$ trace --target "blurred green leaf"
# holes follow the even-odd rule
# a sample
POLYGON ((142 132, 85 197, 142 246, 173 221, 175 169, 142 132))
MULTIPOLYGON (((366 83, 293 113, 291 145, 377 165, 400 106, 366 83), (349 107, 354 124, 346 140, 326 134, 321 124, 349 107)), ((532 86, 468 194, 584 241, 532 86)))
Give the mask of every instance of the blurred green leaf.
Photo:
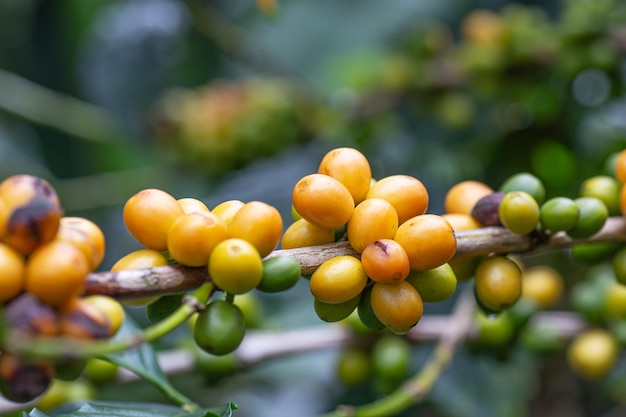
MULTIPOLYGON (((214 408, 209 408, 195 411, 191 413, 186 412, 177 407, 158 404, 148 403, 98 402, 89 402, 81 405, 73 411, 59 415, 58 417, 228 417, 232 416, 232 411, 237 408, 235 404, 230 403, 214 408)), ((48 415, 36 409, 23 416, 34 417, 48 417, 48 415)))

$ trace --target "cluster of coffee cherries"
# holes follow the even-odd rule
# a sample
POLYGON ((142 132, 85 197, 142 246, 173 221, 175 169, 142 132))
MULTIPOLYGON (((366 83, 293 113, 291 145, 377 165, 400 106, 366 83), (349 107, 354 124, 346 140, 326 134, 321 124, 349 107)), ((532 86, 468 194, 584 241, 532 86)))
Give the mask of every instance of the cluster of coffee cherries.
MULTIPOLYGON (((129 198, 123 208, 123 219, 128 232, 145 247, 132 252, 119 259, 110 270, 116 271, 164 266, 173 263, 185 266, 206 268, 215 287, 228 295, 224 298, 212 298, 204 310, 200 312, 194 320, 193 336, 197 344, 208 353, 215 355, 225 355, 235 350, 244 338, 246 326, 244 314, 236 303, 232 302, 235 296, 245 294, 255 289, 265 292, 280 292, 292 287, 300 277, 300 266, 297 260, 288 256, 269 256, 279 244, 283 231, 282 217, 276 208, 264 202, 258 201, 243 202, 239 200, 229 200, 219 204, 211 210, 200 200, 193 198, 176 198, 161 189, 143 189, 129 198)), ((153 321, 161 320, 181 304, 183 294, 173 294, 166 296, 157 296, 124 301, 129 306, 146 306, 147 317, 153 321)))
POLYGON ((310 277, 310 289, 314 298, 315 311, 322 320, 333 322, 346 318, 356 309, 362 322, 369 328, 379 330, 386 328, 397 334, 407 333, 422 317, 424 301, 440 301, 450 296, 456 288, 456 277, 447 263, 456 253, 456 239, 452 227, 443 216, 425 213, 428 207, 428 192, 420 179, 406 175, 392 175, 373 181, 368 160, 361 152, 352 148, 337 148, 330 151, 322 158, 317 172, 303 177, 295 185, 292 192, 293 210, 297 219, 285 231, 282 243, 283 249, 309 246, 334 242, 338 236, 348 241, 357 256, 346 255, 336 256, 322 263, 310 277))
POLYGON ((72 341, 110 338, 117 332, 124 319, 124 310, 115 299, 102 295, 83 296, 87 275, 99 266, 104 257, 105 245, 104 235, 97 225, 85 218, 65 216, 56 191, 49 183, 39 177, 28 175, 15 175, 0 182, 0 299, 5 336, 0 348, 0 391, 5 398, 18 402, 30 401, 44 392, 55 378, 75 378, 85 366, 85 361, 64 359, 52 360, 27 359, 18 352, 12 351, 10 342, 23 337, 54 336, 72 341))

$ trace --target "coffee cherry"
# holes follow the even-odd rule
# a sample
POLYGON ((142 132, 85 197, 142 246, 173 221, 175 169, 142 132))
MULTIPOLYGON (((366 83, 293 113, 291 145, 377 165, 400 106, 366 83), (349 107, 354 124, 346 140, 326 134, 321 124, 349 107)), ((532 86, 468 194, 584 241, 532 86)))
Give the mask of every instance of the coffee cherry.
POLYGON ((83 302, 94 306, 102 312, 107 317, 110 329, 110 334, 112 335, 116 334, 124 322, 125 318, 125 311, 120 302, 112 297, 105 295, 95 294, 82 297, 83 302))
POLYGON ((581 243, 573 245, 570 250, 571 255, 574 260, 588 264, 595 264, 609 259, 622 247, 622 243, 604 242, 594 242, 590 243, 581 243))
POLYGON ((445 218, 432 214, 424 214, 413 217, 399 226, 394 238, 406 251, 410 261, 411 269, 418 270, 425 270, 434 268, 443 264, 451 260, 456 251, 456 240, 454 231, 445 218))
POLYGON ((571 343, 567 349, 567 360, 570 367, 575 373, 584 378, 593 380, 598 379, 606 375, 613 367, 618 357, 619 351, 617 343, 613 336, 606 330, 598 328, 594 328, 585 331, 577 336, 571 343))
POLYGON ((510 307, 515 304, 522 294, 522 274, 518 265, 510 259, 504 256, 494 256, 482 260, 477 267, 475 274, 475 285, 476 295, 481 304, 493 312, 498 312, 510 307))
POLYGON ((512 191, 504 195, 499 207, 499 217, 502 224, 508 229, 517 234, 523 235, 528 234, 535 230, 540 220, 540 209, 538 204, 534 198, 526 192, 522 191, 512 191))
POLYGON ((603 202, 609 211, 609 215, 614 216, 620 214, 620 195, 621 185, 619 181, 613 177, 606 175, 598 175, 587 179, 580 185, 579 195, 582 197, 593 197, 597 198, 603 202))
POLYGON ((211 212, 221 218, 228 227, 232 220, 232 219, 239 210, 241 208, 246 204, 239 200, 227 200, 215 206, 211 212))
POLYGON ((332 258, 322 263, 312 275, 310 279, 310 289, 313 296, 317 299, 325 303, 333 304, 342 303, 354 298, 362 292, 367 283, 367 277, 363 269, 361 261, 354 257, 345 255, 332 258))
POLYGON ((363 290, 359 304, 357 308, 357 313, 359 320, 363 325, 366 328, 373 331, 379 331, 385 329, 385 324, 380 321, 376 316, 372 307, 371 300, 372 287, 368 286, 363 290))
POLYGON ((113 334, 113 330, 110 322, 105 312, 104 312, 95 305, 81 298, 76 297, 67 303, 60 312, 60 318, 61 334, 75 339, 83 339, 88 340, 110 338, 113 334))
POLYGON ((235 305, 223 300, 215 300, 210 303, 204 311, 199 314, 195 322, 193 334, 194 339, 198 346, 208 353, 215 355, 224 355, 233 352, 241 343, 245 335, 245 319, 240 309, 235 305))
POLYGON ((524 271, 522 275, 522 298, 532 302, 537 308, 544 309, 554 306, 558 301, 562 295, 564 290, 564 283, 563 278, 559 272, 548 266, 534 266, 524 271))
POLYGON ((392 204, 385 200, 380 198, 368 198, 356 206, 353 214, 347 226, 347 234, 349 243, 356 252, 361 253, 371 243, 379 239, 392 239, 397 231, 398 225, 398 216, 396 211, 392 204))
POLYGON ((340 381, 347 386, 356 386, 364 382, 370 377, 371 371, 371 363, 369 353, 357 347, 349 347, 341 351, 336 366, 337 376, 340 381))
POLYGON ((540 220, 542 228, 550 233, 555 233, 561 231, 567 231, 575 227, 579 219, 579 209, 577 204, 572 199, 565 197, 554 197, 544 202, 540 208, 540 220))
POLYGON ((231 237, 246 240, 256 247, 261 257, 263 258, 268 255, 278 246, 283 232, 283 222, 279 211, 274 207, 266 203, 259 201, 251 201, 242 206, 232 219, 228 227, 228 231, 231 237))
POLYGON ((195 267, 205 266, 208 264, 210 255, 217 244, 229 237, 229 233, 226 224, 216 215, 208 211, 198 211, 191 213, 182 215, 175 219, 168 230, 167 237, 167 247, 170 255, 178 264, 195 267))
POLYGON ((528 193, 536 202, 539 206, 545 201, 545 188, 542 182, 534 175, 526 172, 522 172, 513 175, 505 180, 498 191, 506 194, 513 191, 522 191, 528 193))
POLYGON ((365 274, 371 279, 376 282, 391 283, 403 280, 408 276, 410 269, 410 264, 408 256, 403 247, 397 242, 391 239, 379 239, 370 244, 366 247, 361 255, 361 260, 365 274))
POLYGON ((75 245, 84 253, 88 260, 90 265, 90 270, 95 270, 101 263, 105 254, 105 237, 99 226, 90 220, 82 217, 63 217, 60 221, 60 225, 57 233, 55 239, 66 241, 75 245))
POLYGON ((99 359, 94 357, 89 357, 85 366, 84 375, 88 380, 96 384, 101 384, 113 381, 117 377, 119 369, 118 365, 103 359, 99 359))
POLYGON ((128 199, 123 210, 123 218, 125 226, 131 235, 139 242, 148 248, 159 251, 163 251, 167 249, 167 234, 172 223, 179 217, 184 214, 184 210, 174 197, 162 190, 156 189, 145 189, 135 194, 128 199))
POLYGON ((24 287, 25 263, 23 256, 11 247, 0 242, 0 304, 3 304, 20 294, 24 287))
POLYGON ((60 330, 59 318, 55 309, 51 306, 42 302, 36 297, 28 292, 24 292, 12 300, 5 306, 4 313, 4 322, 9 329, 35 335, 52 336, 59 334, 60 330))
POLYGON ((336 148, 328 152, 322 159, 318 168, 318 173, 327 175, 334 178, 343 184, 351 194, 355 204, 357 204, 364 200, 370 187, 371 177, 371 170, 368 159, 359 151, 353 148, 342 147, 344 148, 336 148))
POLYGON ((263 270, 263 263, 258 251, 252 244, 245 240, 236 238, 229 238, 219 243, 213 250, 210 256, 208 267, 209 275, 217 287, 226 292, 233 294, 243 294, 257 287, 261 281, 263 270))
POLYGON ((405 175, 393 175, 379 179, 376 183, 371 186, 366 196, 367 199, 374 198, 380 198, 388 201, 396 209, 399 224, 403 223, 407 220, 418 215, 424 214, 428 208, 429 198, 427 190, 421 181, 411 176, 405 175))
POLYGON ((515 331, 514 325, 507 311, 501 313, 496 315, 487 315, 479 310, 475 310, 473 317, 473 323, 476 327, 477 335, 477 343, 483 347, 496 348, 504 346, 510 342, 514 335, 515 331))
POLYGON ((376 317, 390 329, 394 333, 399 334, 403 334, 407 332, 418 323, 422 316, 423 312, 423 302, 417 290, 406 281, 402 281, 392 284, 375 283, 372 288, 371 299, 371 305, 376 317))
POLYGON ((199 370, 203 377, 203 382, 209 385, 213 385, 217 384, 235 373, 238 367, 236 356, 232 353, 221 355, 213 355, 203 350, 198 346, 194 344, 192 351, 195 367, 199 370))
POLYGON ((621 151, 615 156, 614 165, 614 175, 622 185, 626 183, 626 149, 621 151))
POLYGON ((621 246, 619 250, 613 255, 612 262, 613 271, 618 282, 622 284, 626 285, 626 247, 621 246))
POLYGON ((447 263, 432 269, 421 271, 411 271, 405 280, 416 289, 424 302, 439 302, 447 300, 455 293, 457 285, 457 279, 452 267, 447 263))
MULTIPOLYGON (((125 270, 132 270, 165 266, 169 264, 168 260, 162 252, 151 249, 139 249, 124 256, 114 263, 110 271, 115 272, 125 270)), ((128 307, 142 307, 156 301, 160 296, 153 296, 151 297, 144 297, 132 299, 126 299, 122 300, 123 304, 128 307)))
POLYGON ((257 287, 259 291, 270 293, 286 291, 296 285, 301 275, 301 270, 299 262, 294 258, 290 256, 276 256, 263 261, 263 272, 261 280, 257 287))
POLYGON ((361 294, 358 294, 357 296, 345 302, 332 304, 323 302, 314 297, 314 309, 317 316, 322 320, 326 322, 337 322, 345 319, 350 316, 360 303, 361 294))
POLYGON ((492 188, 482 182, 473 180, 466 180, 458 183, 452 186, 447 192, 444 198, 444 209, 445 213, 456 213, 469 215, 476 204, 479 201, 483 198, 493 193, 492 188))
POLYGON ((27 361, 18 357, 8 352, 4 351, 0 353, 0 392, 2 396, 11 401, 22 403, 30 401, 43 394, 50 384, 54 375, 54 366, 52 362, 46 361, 27 361))
POLYGON ((332 229, 345 225, 350 219, 354 210, 354 201, 348 189, 339 181, 329 176, 321 174, 311 174, 300 179, 294 187, 292 193, 292 201, 295 208, 300 215, 309 222, 326 229, 332 229))
POLYGON ((594 197, 580 197, 574 200, 579 210, 579 217, 578 221, 574 227, 568 230, 568 234, 574 238, 587 238, 599 231, 604 225, 609 215, 608 209, 607 208, 602 201, 594 197))
POLYGON ((289 249, 321 245, 331 243, 335 241, 335 234, 333 230, 319 227, 301 218, 295 221, 287 228, 283 234, 281 244, 281 249, 289 249))
POLYGON ((614 321, 620 321, 626 319, 626 286, 620 283, 612 281, 606 285, 607 286, 604 292, 598 295, 600 296, 598 302, 600 308, 604 308, 602 313, 600 318, 605 318, 614 321))
POLYGON ((39 246, 53 239, 58 230, 63 211, 57 194, 53 187, 44 179, 30 175, 16 175, 6 179, 0 183, 0 198, 3 202, 4 207, 0 209, 0 235, 4 235, 4 241, 22 254, 30 254, 39 246))
POLYGON ((196 212, 206 212, 210 210, 204 202, 195 198, 188 197, 184 198, 177 199, 178 204, 182 207, 185 214, 196 212))
POLYGON ((499 210, 500 204, 504 196, 504 193, 498 192, 494 192, 484 196, 476 202, 471 211, 471 216, 482 225, 487 226, 499 226, 502 224, 499 217, 499 210))
POLYGON ((484 225, 477 221, 472 215, 457 213, 445 213, 441 215, 450 224, 454 231, 461 231, 472 230, 480 228, 484 225))
POLYGON ((61 307, 83 292, 86 277, 90 270, 90 264, 83 252, 72 244, 61 240, 54 240, 37 248, 28 259, 26 267, 25 289, 45 303, 57 307, 61 307))
POLYGON ((393 335, 385 335, 376 341, 371 352, 371 360, 372 372, 375 378, 384 380, 394 385, 400 383, 406 379, 409 373, 409 369, 411 362, 411 347, 408 341, 404 338, 393 335))

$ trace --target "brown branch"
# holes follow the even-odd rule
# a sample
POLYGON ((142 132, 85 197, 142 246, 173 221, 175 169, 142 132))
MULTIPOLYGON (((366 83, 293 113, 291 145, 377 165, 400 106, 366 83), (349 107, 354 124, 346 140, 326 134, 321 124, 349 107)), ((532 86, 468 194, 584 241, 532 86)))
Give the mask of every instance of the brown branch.
MULTIPOLYGON (((457 246, 456 257, 470 257, 496 253, 533 253, 570 247, 578 243, 607 242, 626 242, 626 219, 622 217, 610 217, 600 232, 587 239, 573 239, 563 232, 544 239, 528 235, 517 235, 502 227, 491 227, 467 231, 457 232, 457 246)), ((207 268, 192 268, 177 265, 130 271, 92 273, 87 276, 86 294, 107 294, 121 299, 138 298, 182 292, 194 289, 209 279, 207 268)), ((267 257, 272 257, 284 255, 293 257, 299 262, 304 275, 312 274, 324 261, 340 255, 358 256, 348 242, 339 242, 331 244, 286 250, 276 250, 267 257)))

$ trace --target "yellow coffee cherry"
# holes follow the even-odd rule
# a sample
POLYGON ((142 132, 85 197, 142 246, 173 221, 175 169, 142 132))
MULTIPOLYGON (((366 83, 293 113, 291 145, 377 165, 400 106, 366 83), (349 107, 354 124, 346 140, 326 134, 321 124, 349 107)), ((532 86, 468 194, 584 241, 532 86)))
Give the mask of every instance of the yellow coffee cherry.
POLYGON ((587 330, 579 335, 572 341, 567 350, 567 360, 569 365, 574 372, 584 378, 589 379, 597 379, 606 375, 613 367, 617 360, 619 352, 618 344, 612 334, 606 330, 597 328, 587 330))
POLYGON ((422 316, 423 312, 423 302, 417 290, 406 281, 399 281, 401 282, 391 284, 379 283, 375 283, 372 288, 371 297, 371 306, 377 318, 393 332, 397 334, 403 334, 407 332, 418 323, 422 316))
POLYGON ((198 199, 189 197, 177 199, 178 204, 182 207, 185 214, 201 211, 210 211, 210 210, 205 203, 198 199))
POLYGON ((225 201, 215 206, 211 212, 219 217, 224 221, 227 226, 229 226, 235 214, 246 204, 239 200, 234 199, 225 201))
POLYGON ((393 239, 398 227, 398 215, 393 205, 386 200, 379 198, 368 198, 360 203, 355 207, 354 212, 347 226, 347 231, 348 241, 354 250, 360 253, 371 243, 379 239, 393 239))
POLYGON ((216 246, 211 254, 209 261, 208 269, 210 277, 217 287, 226 292, 233 294, 243 294, 253 289, 261 282, 263 271, 263 265, 261 257, 255 246, 245 240, 237 238, 230 238, 221 242, 216 246))
POLYGON ((322 228, 309 222, 301 218, 293 222, 285 231, 282 237, 281 245, 282 249, 289 249, 327 244, 335 241, 335 235, 334 230, 322 228))
POLYGON ((251 201, 242 206, 232 219, 228 227, 228 231, 231 237, 246 240, 255 246, 262 258, 268 255, 278 246, 283 232, 283 222, 279 211, 274 207, 262 201, 251 201))
POLYGON ((24 289, 25 273, 25 260, 23 256, 14 249, 6 244, 0 243, 0 304, 3 304, 17 296, 24 289))
POLYGON ((342 303, 352 299, 359 295, 363 290, 367 283, 367 278, 360 260, 352 256, 342 255, 330 259, 321 264, 318 268, 312 275, 310 279, 310 290, 314 297, 323 303, 334 304, 342 303))
POLYGON ((78 247, 85 255, 89 261, 91 270, 95 270, 101 263, 105 254, 105 237, 99 226, 90 220, 82 217, 63 217, 60 221, 59 229, 55 237, 57 239, 69 242, 78 247))
POLYGON ((551 307, 555 305, 562 295, 564 288, 563 278, 558 271, 548 266, 535 266, 525 270, 522 276, 522 297, 534 303, 539 308, 543 309, 551 307))
MULTIPOLYGON (((164 266, 169 264, 168 260, 162 252, 151 249, 139 249, 128 254, 121 258, 111 267, 111 271, 114 272, 125 270, 132 270, 164 266)), ((122 300, 122 305, 129 307, 142 307, 155 301, 160 297, 156 296, 151 297, 143 297, 139 298, 122 300)))
POLYGON ((368 160, 361 152, 353 148, 343 147, 331 150, 323 157, 318 168, 318 173, 327 175, 336 179, 346 187, 352 196, 355 204, 357 204, 364 200, 370 187, 371 177, 371 169, 368 160))
POLYGON ((229 237, 229 235, 226 224, 216 215, 208 211, 197 211, 191 213, 185 214, 179 217, 173 222, 168 231, 167 238, 167 246, 171 257, 179 264, 194 267, 198 267, 207 265, 211 253, 217 244, 229 237))

